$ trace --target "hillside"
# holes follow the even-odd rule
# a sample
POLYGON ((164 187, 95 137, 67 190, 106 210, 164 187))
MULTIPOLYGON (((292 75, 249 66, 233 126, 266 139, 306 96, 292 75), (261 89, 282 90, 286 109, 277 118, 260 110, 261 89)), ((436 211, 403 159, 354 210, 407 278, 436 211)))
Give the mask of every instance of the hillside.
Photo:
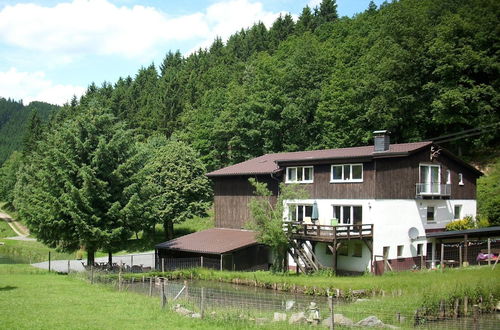
POLYGON ((500 87, 498 18, 500 14, 500 2, 492 0, 459 1, 455 0, 402 0, 384 4, 379 8, 372 4, 366 11, 351 18, 336 16, 335 1, 324 1, 315 11, 306 6, 296 22, 289 15, 281 16, 269 29, 261 23, 232 35, 226 43, 217 38, 208 49, 202 49, 186 57, 177 52, 169 52, 158 67, 152 64, 139 70, 135 76, 119 79, 115 84, 105 83, 99 87, 93 83, 80 101, 80 108, 96 103, 109 110, 145 136, 158 132, 187 142, 198 151, 209 170, 242 161, 265 153, 365 145, 372 143, 372 130, 390 129, 393 142, 412 142, 488 126, 478 134, 443 145, 468 160, 480 158, 482 163, 498 153, 499 125, 491 127, 492 123, 500 123, 500 87))
POLYGON ((42 102, 31 102, 29 105, 25 106, 20 102, 0 97, 0 164, 2 164, 9 156, 13 151, 22 149, 22 141, 32 114, 36 111, 39 118, 43 121, 47 121, 51 113, 60 108, 57 106, 42 102))

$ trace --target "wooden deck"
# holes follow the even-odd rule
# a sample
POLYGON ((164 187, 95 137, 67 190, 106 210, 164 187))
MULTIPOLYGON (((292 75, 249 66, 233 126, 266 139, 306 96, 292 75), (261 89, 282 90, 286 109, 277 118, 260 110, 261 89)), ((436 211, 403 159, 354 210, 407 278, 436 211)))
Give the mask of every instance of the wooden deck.
POLYGON ((292 239, 306 240, 322 242, 330 242, 342 240, 359 239, 373 239, 373 224, 349 225, 336 225, 338 226, 308 224, 296 222, 286 222, 284 225, 284 229, 290 233, 292 239))

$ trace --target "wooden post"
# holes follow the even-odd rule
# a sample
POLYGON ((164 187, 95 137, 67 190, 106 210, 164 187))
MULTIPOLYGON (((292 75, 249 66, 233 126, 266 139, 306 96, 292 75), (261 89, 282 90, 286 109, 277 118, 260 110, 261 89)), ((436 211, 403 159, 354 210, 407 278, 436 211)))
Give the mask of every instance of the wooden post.
POLYGON ((434 269, 436 266, 436 240, 434 239, 432 240, 431 251, 431 259, 432 257, 431 264, 431 269, 434 269))
POLYGON ((332 256, 333 270, 335 274, 337 271, 337 242, 336 231, 336 227, 334 227, 334 238, 333 245, 332 256))
POLYGON ((70 260, 68 260, 67 263, 67 274, 70 274, 70 260))
POLYGON ((334 325, 334 304, 333 295, 330 295, 329 298, 330 311, 331 321, 330 326, 330 330, 333 330, 335 326, 334 325))
POLYGON ((200 311, 201 317, 203 320, 204 316, 204 297, 205 299, 204 291, 204 287, 202 287, 201 290, 201 302, 200 311))
POLYGON ((162 273, 165 272, 165 258, 163 258, 161 259, 162 267, 162 273))
POLYGON ((439 317, 440 319, 444 319, 445 315, 444 302, 444 300, 442 300, 440 301, 439 310, 439 317))
POLYGON ((200 267, 203 268, 204 266, 204 258, 202 255, 200 258, 200 267))
POLYGON ((123 290, 122 289, 122 264, 120 264, 119 272, 118 277, 118 283, 119 291, 123 290))
POLYGON ((133 264, 133 255, 131 255, 130 258, 130 265, 132 268, 133 264))
POLYGON ((441 261, 440 262, 441 272, 443 271, 444 267, 444 245, 441 241, 441 252, 440 250, 441 254, 440 257, 441 261))
POLYGON ((152 296, 153 288, 153 277, 150 277, 149 290, 149 296, 152 296))
POLYGON ((479 305, 475 304, 473 306, 473 319, 474 329, 478 329, 478 306, 479 305))
POLYGON ((426 269, 425 268, 423 253, 423 250, 422 253, 420 255, 420 270, 426 269))
POLYGON ((48 270, 50 273, 51 269, 51 251, 49 251, 48 256, 48 270))
POLYGON ((487 241, 488 257, 488 266, 491 266, 491 257, 490 259, 491 251, 491 240, 489 237, 487 241))
POLYGON ((188 288, 188 283, 185 279, 184 283, 185 291, 185 297, 187 298, 189 297, 188 288))
POLYGON ((220 259, 220 271, 224 270, 223 269, 223 254, 221 254, 220 259))
POLYGON ((161 283, 161 289, 160 293, 161 299, 161 304, 162 308, 164 308, 166 307, 166 303, 165 288, 165 284, 163 280, 161 283))
POLYGON ((459 249, 459 267, 463 267, 463 260, 462 251, 462 247, 460 244, 459 249))
POLYGON ((464 262, 468 264, 468 236, 466 233, 464 236, 464 262))
POLYGON ((454 318, 457 318, 459 313, 459 299, 457 299, 459 298, 455 299, 454 310, 454 318))
POLYGON ((467 316, 468 314, 468 298, 466 295, 464 298, 464 304, 463 308, 464 316, 467 316))

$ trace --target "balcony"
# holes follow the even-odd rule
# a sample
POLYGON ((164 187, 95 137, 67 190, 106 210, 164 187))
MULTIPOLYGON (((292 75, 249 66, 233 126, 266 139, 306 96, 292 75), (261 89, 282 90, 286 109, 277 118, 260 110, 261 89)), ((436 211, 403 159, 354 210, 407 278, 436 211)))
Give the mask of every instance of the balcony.
POLYGON ((335 240, 343 240, 373 238, 373 224, 342 225, 335 226, 315 224, 309 224, 297 222, 285 222, 283 225, 284 230, 288 231, 291 238, 323 242, 332 242, 335 240))
POLYGON ((417 198, 425 198, 423 197, 431 198, 438 197, 436 198, 450 197, 451 193, 451 184, 429 183, 416 183, 416 194, 417 198))

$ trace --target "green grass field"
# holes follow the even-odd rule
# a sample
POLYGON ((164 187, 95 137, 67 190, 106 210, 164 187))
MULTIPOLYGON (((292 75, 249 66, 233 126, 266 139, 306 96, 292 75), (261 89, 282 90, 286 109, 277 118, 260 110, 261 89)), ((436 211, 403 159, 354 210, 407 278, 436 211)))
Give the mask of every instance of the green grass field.
POLYGON ((179 315, 169 309, 162 310, 159 303, 159 299, 127 292, 119 292, 107 286, 96 284, 92 285, 76 277, 56 274, 36 269, 26 265, 0 265, 0 304, 1 328, 6 329, 230 329, 295 329, 286 323, 282 324, 270 324, 263 326, 257 326, 250 321, 232 320, 217 318, 197 320, 179 315))

